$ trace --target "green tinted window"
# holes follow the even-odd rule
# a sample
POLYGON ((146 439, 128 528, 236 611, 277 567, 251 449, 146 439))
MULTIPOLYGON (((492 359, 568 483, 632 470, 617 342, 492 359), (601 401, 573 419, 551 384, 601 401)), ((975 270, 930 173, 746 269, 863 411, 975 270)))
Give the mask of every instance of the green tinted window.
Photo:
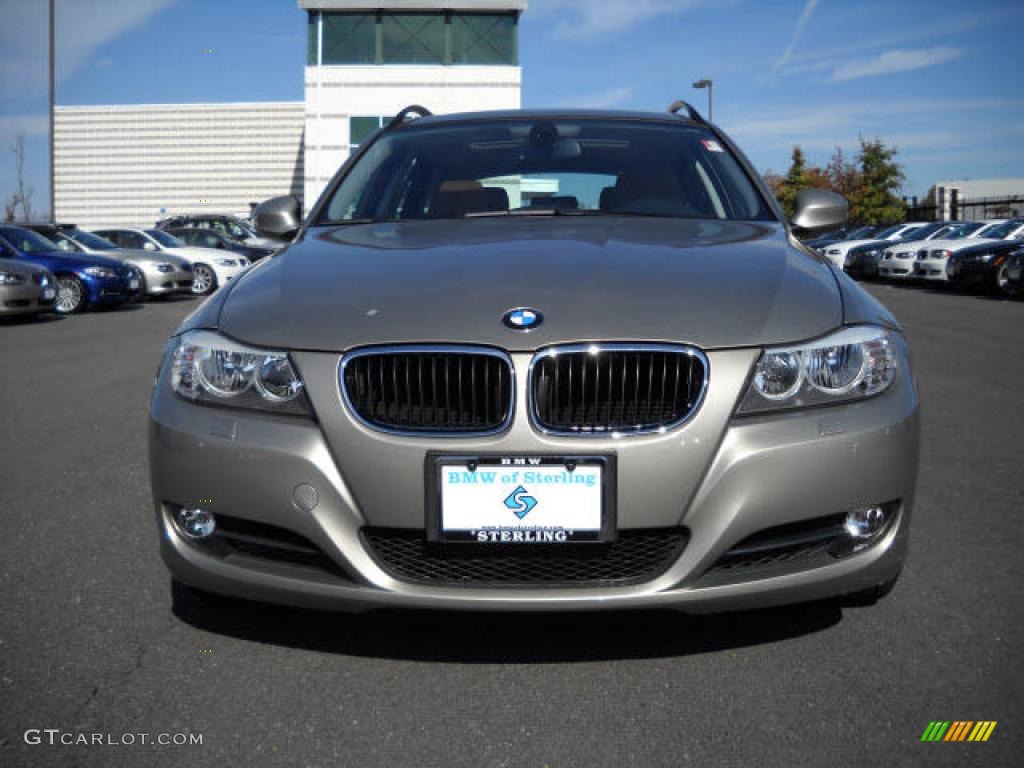
MULTIPOLYGON (((517 15, 513 13, 459 13, 447 11, 442 13, 322 13, 322 65, 398 64, 447 65, 516 65, 518 61, 517 15)), ((317 14, 310 13, 307 61, 316 64, 318 43, 317 14)))
POLYGON ((354 116, 350 118, 350 138, 349 142, 350 146, 355 147, 359 145, 368 138, 377 130, 381 127, 382 119, 376 116, 354 116))
POLYGON ((317 15, 311 11, 308 15, 307 34, 307 65, 315 65, 319 63, 317 59, 318 38, 317 29, 317 15))
POLYGON ((470 14, 452 13, 451 18, 451 40, 450 63, 455 64, 500 65, 514 65, 518 64, 517 45, 517 23, 515 14, 470 14))
POLYGON ((383 63, 391 64, 443 64, 445 60, 445 20, 442 14, 385 14, 382 18, 381 30, 383 63))
POLYGON ((323 64, 373 64, 377 61, 376 28, 376 16, 372 14, 330 14, 323 15, 323 64))

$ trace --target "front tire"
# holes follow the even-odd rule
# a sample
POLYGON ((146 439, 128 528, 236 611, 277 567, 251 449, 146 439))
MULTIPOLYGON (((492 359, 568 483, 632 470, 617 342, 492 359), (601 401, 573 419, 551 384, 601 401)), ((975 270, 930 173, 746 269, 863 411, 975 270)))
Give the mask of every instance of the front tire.
POLYGON ((201 295, 207 295, 217 288, 217 280, 216 275, 212 268, 205 264, 195 264, 193 268, 193 285, 192 290, 194 294, 201 295))
POLYGON ((57 295, 53 306, 56 313, 64 315, 77 313, 85 307, 87 302, 87 295, 85 287, 80 279, 72 275, 62 275, 57 277, 57 295))
POLYGON ((1019 295, 1019 291, 1014 284, 1010 282, 1008 272, 1008 264, 1004 261, 997 271, 995 277, 995 286, 996 290, 1000 295, 1011 297, 1019 295))

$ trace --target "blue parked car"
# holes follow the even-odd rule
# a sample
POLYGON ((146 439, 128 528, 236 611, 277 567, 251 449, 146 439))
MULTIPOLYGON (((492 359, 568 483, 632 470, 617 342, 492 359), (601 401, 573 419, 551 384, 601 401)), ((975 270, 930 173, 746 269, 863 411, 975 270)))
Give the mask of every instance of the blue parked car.
POLYGON ((71 254, 60 250, 56 244, 35 232, 21 227, 4 225, 0 227, 0 255, 30 262, 48 268, 57 278, 57 295, 54 308, 57 313, 68 314, 92 307, 117 305, 138 297, 142 285, 139 271, 134 267, 110 258, 85 254, 71 254))

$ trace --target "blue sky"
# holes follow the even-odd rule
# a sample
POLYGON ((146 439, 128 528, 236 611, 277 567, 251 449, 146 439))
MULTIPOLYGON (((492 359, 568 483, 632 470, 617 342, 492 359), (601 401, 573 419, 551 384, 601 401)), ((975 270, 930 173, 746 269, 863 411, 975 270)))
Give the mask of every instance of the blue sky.
MULTIPOLYGON (((811 160, 824 164, 837 144, 853 154, 860 134, 898 145, 907 176, 904 194, 922 195, 939 179, 1024 176, 1024 66, 1020 46, 1024 6, 1017 2, 922 0, 532 0, 521 26, 524 107, 571 106, 659 109, 681 96, 706 111, 706 92, 692 91, 691 81, 705 76, 714 79, 714 119, 739 142, 759 169, 785 171, 793 143, 801 143, 811 160)), ((301 100, 306 21, 294 0, 58 0, 58 104, 81 104, 285 100, 301 100)), ((28 136, 28 182, 36 188, 36 208, 47 208, 46 81, 46 13, 44 0, 0 0, 0 194, 5 200, 13 184, 10 141, 19 130, 28 136)))

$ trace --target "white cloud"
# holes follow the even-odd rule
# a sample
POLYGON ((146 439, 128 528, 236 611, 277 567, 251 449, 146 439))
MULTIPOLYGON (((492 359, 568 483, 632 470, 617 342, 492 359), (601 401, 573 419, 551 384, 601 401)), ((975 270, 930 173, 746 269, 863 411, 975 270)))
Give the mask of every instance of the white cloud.
POLYGON ((145 23, 149 18, 174 4, 177 0, 100 0, 57 0, 57 25, 58 43, 57 54, 58 76, 62 79, 71 75, 89 60, 97 50, 109 42, 145 23))
POLYGON ((819 0, 807 0, 795 26, 789 44, 772 67, 773 72, 777 71, 788 62, 800 40, 808 23, 818 4, 819 0))
POLYGON ((832 74, 832 81, 846 81, 866 77, 883 75, 926 68, 951 61, 962 56, 964 52, 962 49, 947 47, 936 47, 927 49, 900 49, 887 51, 870 58, 851 61, 836 67, 832 74))
POLYGON ((607 109, 619 106, 633 95, 632 87, 623 86, 614 87, 602 92, 568 100, 563 106, 585 109, 607 109))
MULTIPOLYGON (((111 41, 142 25, 153 16, 173 4, 175 0, 56 0, 56 59, 58 80, 66 79, 90 61, 96 52, 111 41)), ((0 10, 0 89, 7 98, 28 94, 42 94, 44 99, 48 74, 47 63, 48 40, 46 4, 40 0, 3 0, 0 10)))
POLYGON ((735 0, 534 0, 530 4, 530 13, 532 17, 547 15, 557 12, 565 12, 572 19, 560 21, 553 26, 553 34, 563 38, 599 37, 623 31, 661 16, 678 15, 703 7, 731 5, 735 0))

